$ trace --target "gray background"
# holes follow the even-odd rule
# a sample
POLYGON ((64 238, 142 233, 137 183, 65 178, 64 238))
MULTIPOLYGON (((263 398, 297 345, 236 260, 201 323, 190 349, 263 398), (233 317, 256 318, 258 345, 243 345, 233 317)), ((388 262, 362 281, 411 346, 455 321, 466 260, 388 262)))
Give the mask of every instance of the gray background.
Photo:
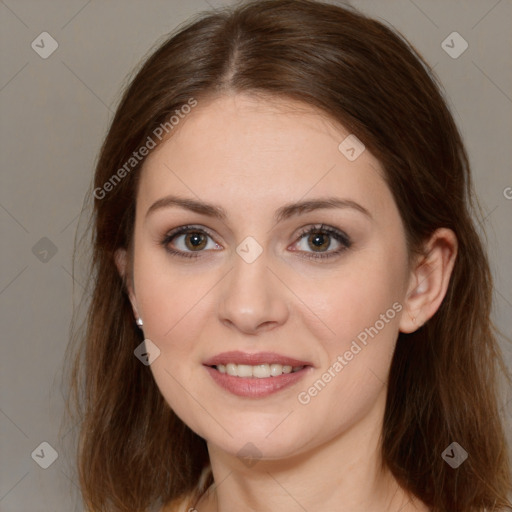
MULTIPOLYGON (((0 386, 0 510, 6 512, 33 512, 81 510, 73 459, 72 427, 59 438, 63 401, 60 379, 72 310, 72 248, 83 198, 90 185, 97 154, 128 74, 159 40, 197 11, 229 4, 218 0, 168 0, 52 1, 6 0, 0 2, 1 65, 0 76, 2 183, 0 195, 0 220, 2 231, 0 294, 2 321, 2 349, 0 386), (43 470, 30 456, 43 440, 49 443, 60 455, 51 466, 43 470), (30 45, 45 30, 59 43, 56 51, 44 60, 30 45)), ((476 188, 486 216, 484 226, 489 238, 488 247, 496 283, 494 321, 508 336, 512 331, 512 243, 510 226, 512 199, 510 163, 512 159, 512 73, 510 64, 512 1, 357 0, 351 3, 365 12, 392 24, 412 42, 433 66, 445 87, 448 100, 466 142, 473 167, 476 188), (441 45, 451 32, 458 31, 470 46, 456 60, 448 55, 441 45)), ((507 391, 503 409, 510 428, 512 412, 512 391, 507 391)), ((508 364, 512 366, 512 349, 502 344, 508 364)), ((79 296, 81 283, 77 279, 75 295, 79 296)))

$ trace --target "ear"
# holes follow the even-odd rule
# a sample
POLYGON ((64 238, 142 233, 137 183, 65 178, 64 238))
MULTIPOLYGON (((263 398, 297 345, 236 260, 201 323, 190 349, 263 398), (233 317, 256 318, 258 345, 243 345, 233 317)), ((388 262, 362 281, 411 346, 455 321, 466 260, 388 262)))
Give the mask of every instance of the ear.
POLYGON ((114 259, 117 269, 124 282, 129 299, 131 303, 135 318, 138 318, 139 316, 137 309, 137 301, 136 301, 132 279, 128 271, 128 257, 126 249, 120 248, 115 251, 114 259))
POLYGON ((417 258, 411 273, 407 294, 404 303, 404 310, 400 320, 399 328, 401 332, 411 333, 417 330, 433 316, 441 305, 446 293, 456 258, 458 245, 456 236, 452 230, 445 228, 440 228, 434 232, 425 245, 425 255, 417 258))

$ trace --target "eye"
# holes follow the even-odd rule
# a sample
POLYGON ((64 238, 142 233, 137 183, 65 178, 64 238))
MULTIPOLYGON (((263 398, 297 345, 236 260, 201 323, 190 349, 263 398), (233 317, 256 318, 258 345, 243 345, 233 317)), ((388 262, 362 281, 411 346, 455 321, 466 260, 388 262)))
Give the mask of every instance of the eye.
POLYGON ((204 249, 217 249, 221 248, 204 229, 193 226, 181 226, 167 234, 160 243, 169 253, 178 256, 191 258, 199 256, 204 249), (209 241, 208 239, 212 240, 210 246, 208 246, 209 241), (172 242, 177 250, 171 247, 172 242))
POLYGON ((343 232, 335 228, 322 225, 318 226, 312 226, 301 232, 298 238, 298 242, 300 243, 299 250, 304 251, 306 254, 302 257, 317 259, 333 257, 337 256, 352 245, 350 238, 343 232), (339 245, 336 250, 329 250, 333 244, 334 239, 334 245, 339 245), (311 253, 306 249, 312 248, 311 253))
MULTIPOLYGON (((298 252, 304 253, 302 257, 313 259, 317 259, 333 257, 337 256, 353 244, 348 236, 338 229, 323 225, 309 227, 302 231, 298 237, 296 244, 300 245, 298 252), (333 242, 339 246, 336 250, 332 250, 333 242), (313 251, 308 251, 309 247, 313 251)), ((217 250, 223 248, 215 242, 214 242, 210 234, 200 227, 187 225, 179 227, 164 236, 160 243, 165 249, 169 253, 176 256, 188 258, 195 258, 200 256, 206 249, 217 250)))

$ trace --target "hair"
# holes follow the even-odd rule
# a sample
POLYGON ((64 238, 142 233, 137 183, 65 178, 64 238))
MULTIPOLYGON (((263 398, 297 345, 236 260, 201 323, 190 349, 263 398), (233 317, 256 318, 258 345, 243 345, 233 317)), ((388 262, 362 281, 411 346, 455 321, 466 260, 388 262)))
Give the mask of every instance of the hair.
POLYGON ((85 505, 94 512, 138 511, 193 494, 209 461, 206 442, 179 419, 160 393, 149 367, 141 364, 132 353, 144 338, 134 322, 125 281, 119 274, 114 259, 116 249, 126 248, 131 259, 138 180, 144 157, 102 196, 97 193, 123 166, 172 114, 194 99, 198 102, 226 94, 247 93, 269 98, 297 100, 322 113, 357 136, 380 162, 403 221, 409 254, 422 254, 424 242, 438 227, 453 229, 458 241, 458 252, 446 295, 436 314, 413 334, 399 334, 390 370, 381 442, 382 465, 387 466, 404 490, 420 499, 435 512, 462 512, 499 510, 511 505, 508 496, 512 488, 508 454, 498 398, 500 373, 511 381, 498 344, 499 331, 491 320, 493 284, 486 253, 474 220, 482 217, 473 189, 467 152, 436 77, 422 57, 397 31, 350 8, 309 0, 262 0, 202 13, 174 32, 147 57, 126 88, 102 146, 95 170, 93 209, 89 226, 92 249, 89 271, 91 291, 85 324, 73 335, 80 344, 73 356, 68 411, 73 410, 81 425, 77 451, 80 485, 85 505), (440 454, 455 440, 470 454, 466 461, 455 470, 444 461, 440 454))

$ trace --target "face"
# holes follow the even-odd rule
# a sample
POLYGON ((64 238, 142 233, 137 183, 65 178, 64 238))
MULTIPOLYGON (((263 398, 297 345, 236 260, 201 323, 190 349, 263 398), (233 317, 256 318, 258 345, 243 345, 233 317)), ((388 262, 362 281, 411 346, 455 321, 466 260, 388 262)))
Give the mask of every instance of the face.
POLYGON ((245 95, 232 95, 201 103, 182 121, 177 131, 148 157, 143 167, 137 198, 133 260, 133 285, 129 294, 135 311, 144 321, 144 336, 159 348, 160 355, 150 367, 161 393, 178 416, 193 430, 218 449, 234 455, 250 441, 264 457, 285 458, 311 450, 341 435, 367 415, 382 397, 402 314, 402 306, 409 284, 405 235, 402 222, 378 161, 365 149, 353 162, 337 147, 350 134, 304 104, 287 101, 264 100, 245 95))

